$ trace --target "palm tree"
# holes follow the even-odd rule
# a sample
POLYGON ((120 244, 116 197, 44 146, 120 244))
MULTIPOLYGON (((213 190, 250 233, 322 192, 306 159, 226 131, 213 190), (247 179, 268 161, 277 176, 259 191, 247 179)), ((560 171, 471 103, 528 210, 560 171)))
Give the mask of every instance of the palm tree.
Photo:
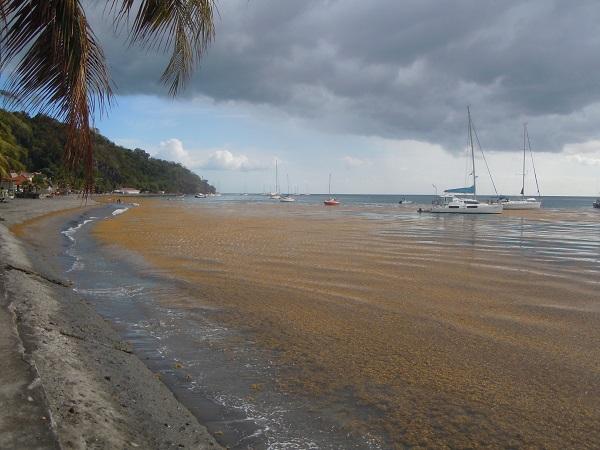
MULTIPOLYGON (((65 165, 72 173, 83 166, 86 175, 85 190, 87 196, 93 189, 93 157, 91 123, 96 113, 104 114, 114 101, 109 72, 105 55, 86 19, 80 0, 0 0, 0 19, 2 26, 0 37, 0 73, 9 67, 10 62, 19 60, 7 79, 5 88, 11 94, 8 103, 17 101, 27 109, 50 115, 67 124, 67 141, 65 151, 65 165)), ((203 56, 214 37, 213 8, 216 0, 113 0, 107 6, 106 11, 113 16, 115 27, 131 25, 130 43, 141 43, 145 49, 172 50, 171 58, 161 78, 162 83, 169 86, 169 93, 174 96, 185 87, 195 66, 203 56), (133 21, 129 21, 135 3, 138 9, 133 21)))

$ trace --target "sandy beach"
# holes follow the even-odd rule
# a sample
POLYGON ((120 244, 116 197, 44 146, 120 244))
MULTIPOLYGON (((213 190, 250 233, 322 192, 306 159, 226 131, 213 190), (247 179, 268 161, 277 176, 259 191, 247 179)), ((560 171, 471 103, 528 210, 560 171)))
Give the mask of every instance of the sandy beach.
MULTIPOLYGON (((149 200, 122 215, 96 225, 94 234, 104 245, 127 249, 139 255, 165 277, 187 281, 186 302, 176 299, 168 306, 185 310, 198 304, 214 306, 220 323, 241 331, 249 339, 277 354, 277 389, 318 404, 319 412, 335 418, 348 433, 371 433, 395 448, 599 448, 599 421, 600 341, 597 273, 559 264, 496 245, 494 232, 479 229, 476 221, 439 220, 432 225, 413 214, 379 221, 355 215, 351 211, 314 213, 312 209, 294 208, 292 215, 277 205, 228 205, 224 207, 188 207, 149 200), (361 405, 362 415, 345 408, 349 403, 361 405), (419 228, 434 226, 435 240, 430 232, 419 235, 419 228), (165 217, 177 217, 165 233, 165 217)), ((514 213, 510 217, 553 224, 574 219, 561 212, 543 211, 514 213)))
MULTIPOLYGON (((134 200, 139 206, 95 225, 92 233, 106 251, 127 249, 165 280, 178 280, 179 294, 159 300, 170 311, 203 311, 226 328, 238 330, 240 338, 269 353, 272 377, 248 385, 248 402, 258 405, 274 392, 307 404, 309 415, 349 436, 372 436, 373 448, 598 448, 600 444, 599 416, 600 344, 597 273, 573 256, 568 264, 559 264, 522 243, 546 237, 527 230, 538 221, 547 229, 568 236, 569 221, 585 220, 589 230, 597 230, 600 217, 580 219, 556 210, 502 214, 501 222, 440 220, 396 210, 374 218, 352 209, 321 210, 297 205, 290 211, 278 205, 194 205, 140 197, 134 200), (520 246, 507 248, 497 245, 499 229, 517 224, 520 246)), ((69 289, 69 282, 47 271, 50 260, 57 255, 60 229, 68 220, 78 223, 87 207, 76 199, 45 199, 25 204, 0 205, 3 278, 25 357, 36 368, 38 382, 28 382, 26 391, 33 396, 31 386, 42 386, 39 403, 17 398, 15 405, 38 404, 36 430, 46 425, 48 442, 59 442, 63 448, 118 448, 165 448, 178 445, 194 448, 213 448, 218 445, 120 338, 69 289), (14 261, 14 254, 28 255, 28 259, 14 261), (10 224, 13 234, 1 227, 10 224)), ((235 354, 236 341, 211 343, 218 355, 235 354)), ((2 433, 9 445, 16 436, 2 433)), ((39 432, 34 442, 45 442, 39 432)))
POLYGON ((38 199, 20 199, 0 204, 0 315, 3 369, 0 375, 0 447, 25 449, 34 448, 111 448, 221 448, 217 442, 187 409, 180 404, 163 384, 132 352, 127 343, 71 289, 69 281, 53 271, 47 261, 60 250, 61 226, 73 217, 96 205, 94 201, 86 202, 73 196, 38 199))

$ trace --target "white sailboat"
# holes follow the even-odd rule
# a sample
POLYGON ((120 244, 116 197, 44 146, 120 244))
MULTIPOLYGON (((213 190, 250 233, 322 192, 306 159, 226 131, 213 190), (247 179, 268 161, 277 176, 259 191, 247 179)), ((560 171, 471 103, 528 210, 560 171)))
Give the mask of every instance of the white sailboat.
POLYGON ((281 196, 280 197, 280 201, 283 202, 294 202, 295 200, 295 199, 289 192, 289 174, 287 177, 288 193, 287 195, 281 196))
POLYGON ((278 199, 281 197, 279 189, 278 174, 277 164, 277 160, 275 160, 276 166, 276 175, 275 192, 271 192, 269 195, 269 198, 272 199, 278 199))
POLYGON ((524 124, 524 133, 523 156, 522 188, 520 194, 522 196, 518 199, 512 199, 505 197, 500 197, 499 202, 503 205, 503 209, 508 210, 528 210, 539 209, 541 206, 541 199, 537 177, 535 170, 531 148, 526 124, 524 124), (536 183, 538 198, 531 197, 526 199, 525 194, 525 185, 526 163, 526 157, 527 147, 529 149, 534 176, 536 183))
POLYGON ((502 212, 503 208, 502 204, 496 203, 495 204, 479 202, 476 197, 476 182, 475 161, 473 141, 473 125, 471 119, 469 106, 467 107, 468 115, 468 149, 471 157, 472 173, 472 185, 468 187, 449 189, 444 191, 444 195, 440 196, 436 195, 430 212, 435 213, 484 214, 497 214, 502 212), (461 194, 460 198, 454 194, 461 194))

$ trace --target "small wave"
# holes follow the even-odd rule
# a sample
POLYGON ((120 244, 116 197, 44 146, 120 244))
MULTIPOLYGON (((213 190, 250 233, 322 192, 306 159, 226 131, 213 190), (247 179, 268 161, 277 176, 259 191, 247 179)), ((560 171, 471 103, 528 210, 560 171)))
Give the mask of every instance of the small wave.
POLYGON ((69 238, 72 242, 75 242, 74 234, 82 227, 96 218, 92 216, 92 218, 84 220, 83 222, 74 227, 72 227, 62 232, 62 234, 63 234, 69 238))
POLYGON ((131 206, 127 207, 119 208, 112 212, 112 215, 115 216, 121 214, 125 212, 132 207, 138 206, 140 205, 136 203, 132 203, 131 206))

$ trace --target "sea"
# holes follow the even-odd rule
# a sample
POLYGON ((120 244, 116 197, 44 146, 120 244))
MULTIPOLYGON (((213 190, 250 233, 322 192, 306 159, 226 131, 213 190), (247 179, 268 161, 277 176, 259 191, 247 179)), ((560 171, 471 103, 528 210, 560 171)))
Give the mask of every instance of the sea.
MULTIPOLYGON (((385 207, 398 204, 401 200, 403 206, 408 207, 412 204, 418 207, 431 205, 432 195, 351 194, 337 194, 333 195, 321 194, 293 194, 295 201, 289 204, 310 205, 322 205, 323 201, 332 196, 338 198, 342 206, 355 207, 385 207), (407 201, 412 203, 404 203, 407 201)), ((223 204, 238 204, 272 202, 277 201, 260 192, 253 194, 225 194, 218 196, 209 196, 205 198, 197 198, 190 196, 182 197, 187 202, 193 202, 223 204)), ((542 196, 543 207, 549 209, 572 209, 586 211, 592 209, 592 204, 596 198, 583 196, 542 196)), ((478 197, 480 201, 486 201, 495 197, 491 195, 478 197)), ((181 196, 167 196, 166 198, 175 201, 182 200, 181 196)))
MULTIPOLYGON (((63 226, 63 254, 57 261, 66 277, 74 282, 75 289, 130 343, 135 353, 169 388, 174 394, 217 438, 221 444, 231 449, 345 449, 436 448, 440 442, 392 438, 390 432, 379 433, 360 426, 350 427, 348 422, 359 422, 368 412, 368 406, 348 400, 343 418, 338 411, 329 415, 318 399, 300 396, 274 388, 281 373, 272 349, 260 348, 242 332, 220 323, 212 305, 203 304, 190 296, 189 282, 167 277, 136 253, 100 244, 94 232, 97 223, 113 220, 137 207, 135 197, 121 203, 109 202, 83 213, 63 226)), ((413 236, 418 245, 468 247, 504 256, 507 252, 527 258, 540 270, 559 273, 562 279, 572 273, 585 274, 590 281, 600 273, 600 211, 592 208, 593 197, 542 197, 542 209, 552 216, 551 220, 525 214, 509 218, 471 215, 467 216, 419 214, 418 209, 427 207, 432 201, 431 195, 338 195, 340 207, 323 206, 327 194, 296 195, 294 203, 283 203, 260 194, 223 194, 205 198, 165 196, 157 200, 173 207, 200 214, 210 209, 235 211, 268 205, 282 209, 277 214, 299 214, 335 220, 334 215, 386 223, 385 239, 392 235, 413 236)), ((512 437, 501 443, 504 447, 531 446, 527 438, 512 437)), ((191 265, 204 263, 208 255, 186 255, 191 265)), ((176 216, 164 219, 164 234, 169 233, 176 216)), ((495 447, 499 442, 496 436, 488 442, 479 440, 479 445, 495 447)))

